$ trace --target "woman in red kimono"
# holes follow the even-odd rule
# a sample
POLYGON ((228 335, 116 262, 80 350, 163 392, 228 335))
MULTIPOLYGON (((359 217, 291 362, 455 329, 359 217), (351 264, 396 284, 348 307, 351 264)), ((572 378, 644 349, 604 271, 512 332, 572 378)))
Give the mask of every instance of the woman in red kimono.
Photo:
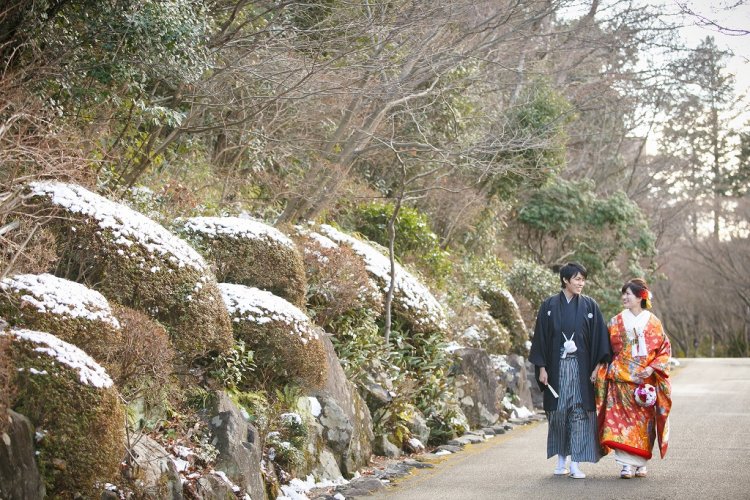
POLYGON ((601 366, 595 377, 597 415, 603 455, 614 450, 615 460, 622 468, 620 474, 621 478, 643 477, 647 475, 647 461, 651 459, 654 443, 658 439, 660 455, 663 459, 667 451, 669 432, 668 417, 671 406, 671 388, 669 378, 669 362, 671 354, 671 346, 659 319, 649 312, 651 295, 645 280, 633 278, 622 287, 622 302, 625 309, 611 320, 608 327, 614 360, 607 366, 601 366), (653 402, 653 392, 645 383, 655 388, 655 402, 650 406, 641 406, 647 398, 640 397, 640 403, 636 401, 635 391, 640 385, 639 396, 645 388, 651 392, 653 402))

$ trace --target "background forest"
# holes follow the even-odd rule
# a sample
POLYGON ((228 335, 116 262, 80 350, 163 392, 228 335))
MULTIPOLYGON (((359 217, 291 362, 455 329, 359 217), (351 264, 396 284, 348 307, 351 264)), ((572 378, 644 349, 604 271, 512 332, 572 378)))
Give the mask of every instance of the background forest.
POLYGON ((124 199, 159 221, 184 216, 246 213, 281 227, 310 220, 332 223, 393 248, 401 261, 419 272, 447 303, 460 303, 465 284, 485 280, 501 281, 517 297, 529 321, 541 298, 557 289, 556 267, 569 260, 580 260, 590 271, 587 292, 599 301, 607 318, 619 310, 619 286, 628 277, 643 276, 653 284, 655 310, 665 324, 678 356, 748 356, 750 319, 750 250, 749 228, 750 132, 738 124, 744 110, 724 52, 709 35, 697 47, 686 47, 676 34, 686 6, 614 0, 585 2, 545 0, 278 1, 216 0, 9 0, 0 6, 0 271, 3 277, 17 271, 32 272, 46 264, 44 219, 32 224, 9 222, 20 184, 39 177, 76 181, 114 199, 124 199))

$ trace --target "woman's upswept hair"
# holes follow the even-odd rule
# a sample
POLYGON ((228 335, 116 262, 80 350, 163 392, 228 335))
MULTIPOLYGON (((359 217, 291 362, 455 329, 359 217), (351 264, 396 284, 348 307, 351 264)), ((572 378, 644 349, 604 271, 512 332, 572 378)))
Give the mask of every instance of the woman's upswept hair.
POLYGON ((651 294, 646 281, 640 278, 635 278, 628 281, 622 286, 621 293, 625 293, 627 289, 630 289, 633 294, 641 299, 641 307, 645 309, 651 309, 651 294))

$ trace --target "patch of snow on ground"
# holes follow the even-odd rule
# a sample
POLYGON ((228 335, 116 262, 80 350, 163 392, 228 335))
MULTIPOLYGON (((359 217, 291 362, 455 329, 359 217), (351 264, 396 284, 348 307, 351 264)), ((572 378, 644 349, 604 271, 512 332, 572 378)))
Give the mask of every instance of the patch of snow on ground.
POLYGON ((284 299, 266 291, 251 287, 236 284, 220 283, 219 288, 229 313, 236 318, 260 324, 264 324, 273 321, 279 321, 287 324, 291 327, 291 331, 299 335, 305 340, 319 337, 311 326, 307 315, 298 308, 284 299))
POLYGON ((464 348, 465 347, 461 345, 454 341, 453 341, 446 343, 444 350, 450 354, 451 354, 460 349, 464 348))
POLYGON ((514 405, 513 406, 513 414, 514 414, 516 418, 523 419, 531 417, 535 414, 534 413, 524 406, 518 407, 514 405))
POLYGON ((277 500, 281 499, 298 500, 307 500, 309 497, 305 494, 313 489, 334 487, 348 484, 348 481, 342 478, 337 480, 324 480, 320 482, 315 482, 314 476, 310 475, 305 479, 293 478, 289 484, 281 486, 282 496, 277 497, 277 500))
POLYGON ((24 293, 21 297, 22 302, 28 303, 42 313, 49 313, 63 317, 84 318, 94 321, 101 321, 109 324, 119 329, 120 325, 117 319, 113 316, 109 303, 102 294, 81 284, 53 276, 49 274, 23 274, 3 279, 0 283, 0 290, 24 293))
POLYGON ((178 267, 189 266, 201 271, 208 269, 202 256, 185 242, 171 233, 162 226, 140 213, 122 204, 114 202, 77 185, 51 181, 40 181, 28 183, 33 195, 48 197, 54 204, 73 212, 95 219, 101 229, 111 230, 116 244, 127 247, 137 242, 154 255, 159 257, 170 256, 176 258, 178 267))
POLYGON ((534 415, 534 413, 524 406, 519 407, 512 403, 508 395, 506 395, 503 399, 501 403, 505 409, 511 412, 513 417, 521 419, 528 418, 534 415))
POLYGON ((248 218, 234 217, 196 217, 185 219, 184 224, 185 228, 189 230, 211 236, 226 236, 238 239, 265 240, 275 242, 292 249, 296 248, 292 240, 277 229, 262 222, 248 218))
POLYGON ((59 362, 79 372, 79 377, 82 384, 89 385, 99 388, 107 388, 112 386, 113 382, 104 369, 82 350, 75 346, 59 339, 53 335, 47 333, 21 329, 13 329, 9 332, 16 337, 40 345, 35 351, 49 355, 59 362))
MULTIPOLYGON (((402 302, 406 308, 416 311, 429 317, 434 324, 443 329, 447 328, 446 316, 443 308, 431 292, 410 273, 399 264, 395 262, 395 290, 402 295, 402 302)), ((368 271, 379 278, 382 283, 381 291, 385 294, 389 288, 390 280, 390 259, 384 255, 371 245, 344 233, 328 225, 324 224, 320 226, 326 236, 338 243, 346 243, 361 257, 365 260, 365 265, 368 271)))

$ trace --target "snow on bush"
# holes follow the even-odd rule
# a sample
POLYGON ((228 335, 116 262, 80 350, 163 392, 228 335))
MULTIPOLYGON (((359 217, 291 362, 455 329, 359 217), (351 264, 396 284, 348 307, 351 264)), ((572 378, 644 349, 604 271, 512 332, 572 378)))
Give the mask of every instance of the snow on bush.
POLYGON ((62 261, 59 267, 77 280, 89 284, 109 299, 144 311, 167 326, 175 346, 189 360, 214 351, 224 351, 231 346, 231 332, 228 316, 217 288, 215 279, 202 256, 187 243, 154 221, 122 204, 111 201, 80 186, 58 182, 42 181, 28 184, 29 210, 53 217, 49 225, 54 230, 62 261))
POLYGON ((277 229, 264 223, 244 217, 196 217, 175 221, 181 232, 214 266, 217 279, 222 282, 240 284, 266 290, 285 298, 296 305, 304 306, 306 294, 306 283, 302 258, 293 241, 277 229))
POLYGON ((71 344, 65 342, 53 335, 46 333, 23 329, 11 330, 11 334, 20 339, 35 344, 34 351, 46 355, 76 371, 81 384, 87 384, 99 388, 109 388, 114 384, 104 369, 82 350, 71 344))
POLYGON ((504 354, 509 352, 511 347, 510 336, 507 328, 498 322, 489 312, 489 305, 478 297, 473 295, 466 298, 454 307, 450 312, 450 324, 453 338, 468 347, 484 348, 489 354, 504 354))
POLYGON ((510 349, 517 354, 526 355, 528 351, 526 347, 526 343, 529 339, 530 333, 525 324, 519 308, 513 296, 508 290, 492 284, 482 283, 480 287, 481 298, 489 304, 489 312, 495 319, 509 331, 511 344, 510 349))
POLYGON ((113 313, 107 300, 102 294, 83 285, 47 274, 36 275, 30 274, 12 276, 0 280, 0 290, 5 293, 0 294, 0 314, 13 326, 53 332, 58 338, 76 345, 100 361, 106 360, 121 335, 121 325, 113 313))
MULTIPOLYGON (((417 331, 443 330, 447 328, 446 316, 442 306, 428 289, 415 277, 396 262, 395 271, 394 308, 396 313, 413 326, 417 331)), ((369 243, 359 240, 336 229, 329 225, 320 225, 322 232, 335 242, 348 245, 364 260, 367 271, 376 278, 384 295, 386 294, 390 285, 390 263, 389 259, 369 243)))
POLYGON ((223 283, 219 285, 226 306, 232 318, 235 337, 244 341, 255 353, 255 360, 259 370, 266 380, 275 380, 280 384, 294 382, 310 387, 319 387, 325 379, 327 371, 327 358, 318 330, 311 324, 308 317, 298 308, 284 299, 262 290, 241 285, 223 283))
POLYGON ((30 182, 29 187, 32 194, 47 197, 53 204, 61 207, 72 213, 78 214, 96 222, 100 229, 110 231, 116 243, 124 249, 129 248, 138 243, 151 253, 162 257, 174 263, 178 267, 189 266, 199 271, 206 270, 205 261, 195 250, 154 221, 122 204, 113 202, 82 187, 77 185, 51 181, 30 182))
POLYGON ((110 377, 102 367, 80 349, 48 333, 22 329, 13 329, 1 334, 12 338, 8 352, 9 360, 14 369, 17 395, 14 410, 26 416, 37 430, 36 459, 45 481, 47 495, 51 498, 72 498, 77 495, 87 498, 99 498, 105 484, 119 480, 119 465, 125 452, 124 420, 125 412, 110 377))
POLYGON ((376 282, 369 276, 362 259, 349 246, 339 245, 327 237, 297 225, 297 240, 303 252, 303 256, 308 282, 308 307, 314 311, 314 320, 319 326, 335 331, 335 322, 351 312, 367 310, 379 315, 383 308, 383 298, 376 282))
POLYGON ((112 311, 106 299, 102 294, 83 285, 48 274, 35 275, 31 274, 24 274, 2 279, 0 283, 0 290, 7 292, 14 292, 20 295, 21 308, 27 305, 35 308, 38 312, 73 318, 80 318, 107 323, 116 328, 120 327, 118 320, 112 315, 112 311))
POLYGON ((296 249, 293 241, 277 229, 264 223, 247 218, 239 217, 193 217, 185 220, 184 225, 186 229, 200 233, 212 238, 218 238, 222 236, 227 236, 236 239, 266 240, 271 243, 279 244, 287 247, 291 249, 296 249))

